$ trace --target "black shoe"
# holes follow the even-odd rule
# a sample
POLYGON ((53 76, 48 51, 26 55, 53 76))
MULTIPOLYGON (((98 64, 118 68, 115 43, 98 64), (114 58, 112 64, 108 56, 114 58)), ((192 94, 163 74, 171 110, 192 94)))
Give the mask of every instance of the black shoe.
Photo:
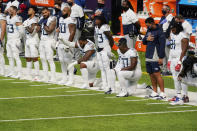
POLYGON ((74 69, 74 73, 76 76, 77 72, 77 69, 75 67, 74 69))
POLYGON ((106 94, 112 94, 112 92, 111 87, 109 90, 104 93, 106 94))
POLYGON ((153 89, 150 85, 149 85, 145 87, 147 88, 146 89, 154 90, 153 89))

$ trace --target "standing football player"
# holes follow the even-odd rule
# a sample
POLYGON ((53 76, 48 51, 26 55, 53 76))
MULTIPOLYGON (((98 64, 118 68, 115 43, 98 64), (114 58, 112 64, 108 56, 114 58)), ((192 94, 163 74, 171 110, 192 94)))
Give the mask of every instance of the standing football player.
POLYGON ((55 77, 56 69, 55 64, 53 59, 53 55, 54 53, 53 49, 55 49, 55 42, 56 44, 55 37, 56 19, 56 17, 52 16, 51 17, 50 10, 48 8, 44 7, 42 10, 42 14, 43 18, 39 21, 39 25, 37 29, 37 31, 41 31, 41 35, 39 48, 40 56, 42 64, 42 65, 44 72, 44 76, 43 81, 48 82, 49 80, 48 68, 48 64, 49 62, 51 73, 51 77, 50 82, 56 82, 56 75, 55 77))
POLYGON ((17 14, 17 8, 15 6, 11 6, 9 9, 9 16, 7 16, 7 43, 6 47, 7 51, 7 56, 9 61, 10 69, 10 73, 7 75, 16 78, 20 78, 21 76, 22 70, 21 72, 22 66, 22 64, 19 55, 19 51, 21 44, 21 40, 20 31, 22 24, 22 20, 17 14), (15 62, 16 60, 17 68, 17 73, 18 74, 14 75, 14 68, 15 62))
POLYGON ((29 18, 25 21, 24 20, 23 26, 25 27, 26 31, 26 40, 25 51, 25 55, 27 63, 27 67, 28 71, 27 70, 28 78, 26 79, 32 80, 32 76, 33 75, 31 71, 32 69, 32 62, 34 63, 34 67, 36 71, 35 78, 33 78, 35 81, 39 80, 38 75, 39 77, 39 64, 38 57, 39 53, 38 52, 38 48, 39 40, 38 35, 36 31, 36 27, 38 23, 38 19, 35 15, 36 11, 37 13, 37 8, 32 6, 32 7, 29 8, 28 13, 29 18))
POLYGON ((99 66, 101 70, 102 85, 101 89, 104 89, 107 93, 112 87, 113 89, 111 81, 112 83, 111 77, 112 79, 112 73, 110 69, 110 57, 112 57, 111 48, 113 47, 114 41, 111 34, 110 29, 110 27, 107 23, 106 25, 106 21, 104 17, 105 16, 97 16, 95 22, 95 38, 97 42, 96 41, 97 47, 97 57, 99 65, 99 66))
MULTIPOLYGON (((64 45, 62 41, 61 40, 58 46, 58 51, 59 59, 61 64, 61 68, 63 73, 63 77, 62 81, 59 82, 59 84, 68 85, 72 85, 73 83, 73 77, 74 67, 69 70, 67 70, 67 67, 70 62, 72 62, 72 60, 74 56, 73 51, 74 51, 73 48, 69 48, 68 46, 64 45), (67 79, 67 71, 69 71, 69 79, 67 79)), ((67 40, 71 42, 74 40, 76 29, 76 20, 70 17, 71 11, 70 7, 68 6, 66 7, 64 7, 62 11, 62 16, 59 21, 59 29, 58 27, 59 33, 59 38, 62 39, 67 40)))
POLYGON ((4 53, 4 41, 6 30, 6 16, 2 13, 1 12, 2 8, 0 8, 0 75, 4 76, 5 74, 5 61, 3 53, 4 53))
POLYGON ((121 38, 118 45, 119 49, 118 48, 119 59, 117 64, 115 68, 115 70, 117 74, 119 81, 121 90, 117 96, 118 97, 126 97, 134 92, 137 87, 137 83, 140 78, 142 74, 140 62, 139 57, 137 51, 133 48, 129 49, 127 45, 127 41, 125 38, 121 38))
POLYGON ((187 85, 183 83, 180 82, 182 81, 178 81, 178 76, 181 70, 182 63, 183 59, 186 54, 187 50, 189 46, 188 41, 189 40, 183 31, 183 27, 179 24, 175 23, 172 27, 172 32, 170 38, 171 36, 171 45, 169 58, 170 68, 173 77, 176 94, 174 98, 173 98, 168 101, 173 101, 169 104, 174 105, 182 105, 184 101, 185 102, 189 102, 187 85), (182 97, 181 95, 181 88, 183 92, 182 97))
POLYGON ((82 35, 77 42, 73 42, 65 41, 63 42, 68 46, 74 48, 79 48, 82 56, 80 59, 75 62, 71 63, 68 67, 68 69, 73 68, 75 64, 80 64, 80 70, 82 74, 82 76, 84 83, 82 87, 82 88, 86 88, 93 87, 94 82, 96 78, 96 75, 99 69, 98 66, 96 56, 96 50, 95 45, 92 41, 88 40, 85 36, 82 35))

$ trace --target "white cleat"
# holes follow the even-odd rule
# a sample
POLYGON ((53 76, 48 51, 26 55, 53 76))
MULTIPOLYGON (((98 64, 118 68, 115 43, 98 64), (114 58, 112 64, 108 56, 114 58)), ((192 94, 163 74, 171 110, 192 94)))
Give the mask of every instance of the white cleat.
POLYGON ((40 82, 41 81, 38 76, 36 76, 31 80, 34 81, 40 82))
POLYGON ((32 80, 32 75, 31 77, 30 75, 25 78, 27 80, 33 81, 32 80))
POLYGON ((115 96, 118 97, 128 97, 128 93, 122 92, 117 95, 115 96))
POLYGON ((64 80, 62 80, 57 83, 60 85, 66 85, 66 81, 64 80))
POLYGON ((40 81, 48 83, 49 82, 49 78, 47 77, 45 77, 40 81))
POLYGON ((70 81, 70 80, 65 84, 68 86, 72 86, 73 85, 73 81, 70 81))
POLYGON ((5 77, 10 77, 14 76, 13 73, 8 73, 10 74, 5 75, 5 77))
POLYGON ((90 88, 88 84, 83 84, 81 88, 83 89, 87 89, 90 88))
POLYGON ((18 74, 13 76, 12 77, 16 79, 20 79, 22 77, 20 76, 22 75, 18 74))

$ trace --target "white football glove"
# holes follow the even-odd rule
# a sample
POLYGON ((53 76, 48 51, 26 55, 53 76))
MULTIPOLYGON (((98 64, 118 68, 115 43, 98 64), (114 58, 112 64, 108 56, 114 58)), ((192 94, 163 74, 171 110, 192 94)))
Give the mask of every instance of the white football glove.
POLYGON ((67 70, 69 70, 74 67, 74 66, 78 64, 78 62, 76 61, 74 62, 69 64, 67 68, 67 70))

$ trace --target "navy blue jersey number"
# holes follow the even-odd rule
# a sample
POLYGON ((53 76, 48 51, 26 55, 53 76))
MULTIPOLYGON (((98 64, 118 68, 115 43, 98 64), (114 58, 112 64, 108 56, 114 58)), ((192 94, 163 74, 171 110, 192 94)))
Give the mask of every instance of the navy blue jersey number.
POLYGON ((10 33, 14 33, 14 28, 13 24, 9 24, 8 27, 8 32, 10 33))
POLYGON ((60 33, 66 33, 66 23, 60 23, 60 33))
POLYGON ((171 49, 175 49, 176 47, 175 40, 171 40, 170 42, 171 44, 170 45, 171 49))
POLYGON ((103 43, 103 38, 102 34, 98 34, 98 43, 103 43))

